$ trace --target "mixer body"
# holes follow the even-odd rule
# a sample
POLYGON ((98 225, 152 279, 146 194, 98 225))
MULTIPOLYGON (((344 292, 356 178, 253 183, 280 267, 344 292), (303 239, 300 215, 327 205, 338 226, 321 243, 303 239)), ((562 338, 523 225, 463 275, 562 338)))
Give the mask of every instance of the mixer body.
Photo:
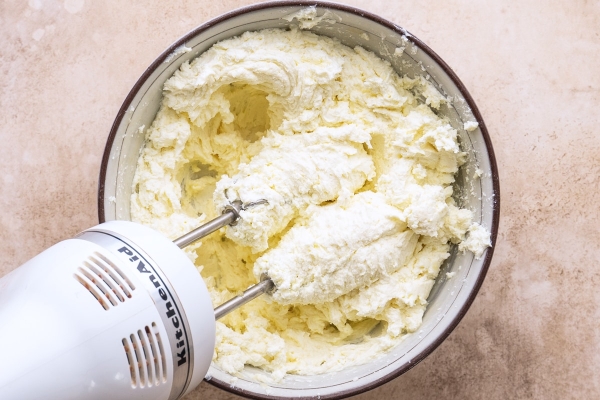
POLYGON ((214 311, 207 289, 191 261, 177 246, 158 233, 144 226, 124 221, 112 221, 87 230, 75 238, 61 242, 43 252, 0 280, 0 398, 5 400, 22 399, 178 399, 198 385, 207 373, 214 350, 215 332, 214 311))

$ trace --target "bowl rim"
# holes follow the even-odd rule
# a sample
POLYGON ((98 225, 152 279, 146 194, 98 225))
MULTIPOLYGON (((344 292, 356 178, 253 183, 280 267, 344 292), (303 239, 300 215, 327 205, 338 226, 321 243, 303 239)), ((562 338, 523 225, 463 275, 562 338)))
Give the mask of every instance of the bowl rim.
MULTIPOLYGON (((142 74, 128 94, 116 116, 108 136, 101 163, 98 186, 98 214, 100 223, 105 222, 105 211, 104 204, 106 175, 111 151, 119 126, 136 95, 148 78, 178 48, 197 35, 228 19, 247 13, 273 8, 292 7, 315 7, 347 12, 373 21, 401 35, 409 36, 411 41, 435 61, 457 87, 464 98, 479 125, 489 158, 494 196, 492 207, 492 223, 490 230, 491 247, 487 251, 479 274, 471 291, 456 317, 447 328, 407 365, 403 365, 384 376, 364 384, 332 394, 322 395, 321 399, 340 399, 366 392, 382 385, 398 377, 413 368, 434 351, 452 332, 467 313, 482 285, 490 265, 497 241, 500 215, 500 188, 497 164, 490 136, 481 114, 472 97, 463 83, 445 61, 423 42, 404 28, 373 13, 351 6, 332 2, 316 0, 277 0, 259 3, 238 8, 220 15, 203 23, 190 31, 170 45, 142 74)), ((289 398, 256 393, 250 393, 213 377, 208 382, 214 386, 234 394, 254 399, 267 400, 289 398)), ((308 399, 313 397, 297 397, 297 399, 308 399)))

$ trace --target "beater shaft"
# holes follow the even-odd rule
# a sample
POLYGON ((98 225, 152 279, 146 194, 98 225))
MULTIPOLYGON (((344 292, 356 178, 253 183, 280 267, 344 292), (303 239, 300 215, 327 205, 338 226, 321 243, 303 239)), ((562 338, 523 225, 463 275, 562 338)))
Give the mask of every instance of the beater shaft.
POLYGON ((239 213, 242 209, 242 201, 236 200, 224 210, 222 215, 212 220, 175 240, 173 241, 178 247, 183 248, 196 241, 206 236, 227 225, 235 225, 240 216, 239 213))
POLYGON ((250 287, 239 296, 233 298, 219 306, 215 310, 215 320, 217 320, 234 310, 259 296, 264 293, 268 293, 275 288, 274 282, 269 278, 265 276, 260 282, 250 287))
MULTIPOLYGON (((227 225, 234 226, 240 217, 240 211, 259 205, 268 204, 268 200, 260 199, 260 200, 243 205, 241 201, 237 200, 233 202, 223 211, 222 215, 212 220, 175 240, 173 241, 179 248, 183 248, 196 241, 210 234, 227 225)), ((239 296, 235 297, 214 309, 216 321, 220 318, 264 293, 269 293, 275 289, 275 284, 268 276, 263 275, 259 283, 250 287, 239 296)))

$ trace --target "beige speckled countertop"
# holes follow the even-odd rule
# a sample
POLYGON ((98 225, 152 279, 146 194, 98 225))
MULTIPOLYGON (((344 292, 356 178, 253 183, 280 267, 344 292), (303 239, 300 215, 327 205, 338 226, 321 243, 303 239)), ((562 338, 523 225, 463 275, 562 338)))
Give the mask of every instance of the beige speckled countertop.
MULTIPOLYGON (((600 272, 600 7, 600 2, 580 0, 468 1, 357 0, 344 2, 380 15, 407 29, 435 50, 458 74, 476 101, 487 124, 495 148, 501 180, 501 226, 493 262, 479 295, 461 324, 440 347, 411 371, 378 389, 356 397, 360 399, 404 398, 417 399, 600 398, 600 272)), ((192 28, 213 17, 253 1, 178 1, 165 8, 166 1, 2 0, 0 8, 0 277, 47 247, 97 223, 97 184, 100 162, 109 129, 125 96, 146 67, 171 43, 192 28)), ((187 399, 232 399, 237 397, 203 383, 187 399)))

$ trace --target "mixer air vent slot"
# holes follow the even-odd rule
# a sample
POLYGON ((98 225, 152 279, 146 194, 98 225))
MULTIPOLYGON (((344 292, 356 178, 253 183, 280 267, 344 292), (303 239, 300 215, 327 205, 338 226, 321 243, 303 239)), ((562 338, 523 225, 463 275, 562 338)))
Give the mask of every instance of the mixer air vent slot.
POLYGON ((151 327, 147 326, 128 337, 122 339, 122 343, 128 360, 130 372, 132 388, 140 388, 156 386, 166 383, 166 361, 162 342, 156 324, 153 322, 151 327))
POLYGON ((76 280, 80 283, 92 294, 106 311, 112 306, 116 306, 132 296, 135 286, 117 266, 100 253, 96 252, 85 261, 77 270, 74 275, 76 280))

